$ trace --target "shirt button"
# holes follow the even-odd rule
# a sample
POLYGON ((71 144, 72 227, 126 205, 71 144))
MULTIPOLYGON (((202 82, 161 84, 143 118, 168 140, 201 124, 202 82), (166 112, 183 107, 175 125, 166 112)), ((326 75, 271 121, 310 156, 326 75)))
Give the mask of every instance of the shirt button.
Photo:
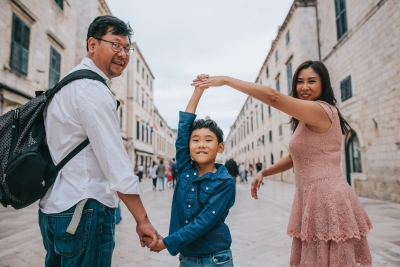
POLYGON ((194 191, 194 188, 192 188, 191 191, 194 191))
POLYGON ((195 176, 197 173, 194 173, 195 176))
POLYGON ((189 177, 189 175, 186 176, 189 177))
POLYGON ((188 205, 189 208, 191 208, 191 205, 188 205))
POLYGON ((212 214, 215 214, 215 211, 212 211, 212 214))
POLYGON ((208 188, 210 187, 206 187, 206 190, 210 189, 208 188))
POLYGON ((186 220, 185 222, 187 225, 188 221, 188 220, 186 220))

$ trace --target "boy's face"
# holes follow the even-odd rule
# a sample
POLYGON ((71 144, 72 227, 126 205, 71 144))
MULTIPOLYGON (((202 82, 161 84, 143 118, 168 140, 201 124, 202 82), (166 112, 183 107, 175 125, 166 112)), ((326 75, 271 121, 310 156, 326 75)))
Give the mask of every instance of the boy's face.
POLYGON ((189 142, 190 154, 193 159, 196 163, 201 164, 214 163, 217 155, 217 153, 222 153, 224 150, 224 143, 222 142, 218 145, 218 139, 215 133, 214 133, 207 128, 204 128, 195 130, 191 133, 190 141, 189 142))

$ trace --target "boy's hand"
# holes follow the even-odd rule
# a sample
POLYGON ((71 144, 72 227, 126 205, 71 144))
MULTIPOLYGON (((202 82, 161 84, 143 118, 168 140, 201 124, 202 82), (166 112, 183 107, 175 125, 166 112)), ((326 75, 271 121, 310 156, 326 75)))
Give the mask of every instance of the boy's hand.
POLYGON ((150 245, 153 241, 153 239, 149 237, 143 237, 142 239, 146 246, 146 247, 150 248, 150 251, 155 252, 159 252, 166 248, 162 240, 162 237, 158 239, 158 240, 157 244, 153 247, 149 247, 150 245))

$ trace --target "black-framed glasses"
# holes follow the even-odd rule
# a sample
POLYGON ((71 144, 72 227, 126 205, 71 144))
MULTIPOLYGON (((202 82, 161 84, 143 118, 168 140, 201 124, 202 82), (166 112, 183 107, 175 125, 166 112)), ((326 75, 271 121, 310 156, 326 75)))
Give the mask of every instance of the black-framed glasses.
POLYGON ((129 46, 124 47, 122 44, 115 42, 113 42, 99 38, 94 37, 95 39, 107 42, 112 44, 112 49, 113 51, 118 53, 124 50, 125 54, 129 56, 133 53, 134 50, 135 49, 129 46))

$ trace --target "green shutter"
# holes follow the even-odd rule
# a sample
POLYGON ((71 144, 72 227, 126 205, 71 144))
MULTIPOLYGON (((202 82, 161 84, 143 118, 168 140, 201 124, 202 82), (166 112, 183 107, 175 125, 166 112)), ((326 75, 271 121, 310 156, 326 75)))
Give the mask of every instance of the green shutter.
POLYGON ((28 71, 29 48, 30 38, 30 27, 26 24, 13 13, 12 37, 11 44, 10 67, 15 70, 24 75, 27 75, 28 71))
POLYGON ((61 55, 52 47, 50 47, 50 57, 49 76, 49 84, 48 88, 50 89, 54 87, 56 83, 60 80, 60 75, 61 59, 61 55))

